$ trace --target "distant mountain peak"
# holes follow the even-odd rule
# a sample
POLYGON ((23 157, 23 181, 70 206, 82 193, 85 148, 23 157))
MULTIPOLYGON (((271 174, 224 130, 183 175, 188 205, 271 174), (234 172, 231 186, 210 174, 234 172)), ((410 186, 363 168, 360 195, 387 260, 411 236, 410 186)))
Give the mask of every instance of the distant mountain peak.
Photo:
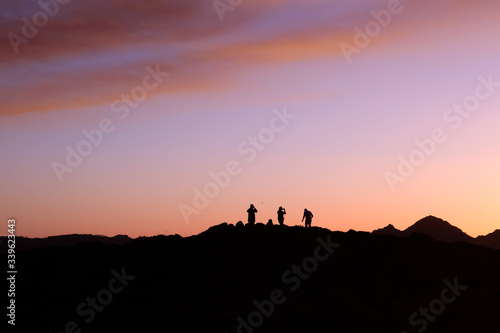
POLYGON ((391 224, 389 224, 389 225, 383 228, 375 230, 371 233, 381 235, 385 235, 402 236, 402 231, 401 231, 396 228, 391 224))
POLYGON ((458 228, 452 225, 448 222, 440 218, 430 215, 421 219, 407 229, 403 231, 403 235, 408 236, 414 233, 420 233, 425 234, 439 241, 452 242, 461 241, 470 242, 474 239, 468 235, 458 228))
POLYGON ((432 215, 429 215, 417 221, 415 224, 426 223, 444 223, 450 225, 451 225, 450 223, 440 218, 436 217, 432 215))
POLYGON ((481 236, 474 238, 468 235, 459 228, 440 218, 430 215, 419 220, 407 229, 400 231, 390 224, 383 228, 372 231, 372 234, 379 235, 387 235, 405 237, 419 237, 414 234, 423 234, 434 239, 434 240, 448 242, 467 242, 473 244, 485 246, 497 249, 500 249, 500 228, 487 235, 481 236))
POLYGON ((500 229, 498 229, 493 232, 487 235, 482 236, 478 236, 476 239, 476 244, 490 247, 498 249, 500 249, 500 229))

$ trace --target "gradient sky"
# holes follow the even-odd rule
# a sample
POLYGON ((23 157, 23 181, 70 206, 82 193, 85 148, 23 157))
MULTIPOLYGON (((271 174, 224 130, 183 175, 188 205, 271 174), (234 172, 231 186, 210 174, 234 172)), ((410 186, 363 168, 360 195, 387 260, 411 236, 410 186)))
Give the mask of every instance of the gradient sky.
POLYGON ((17 54, 9 39, 15 34, 22 37, 23 17, 43 19, 37 1, 5 0, 0 15, 0 157, 0 216, 5 222, 1 235, 7 234, 7 218, 17 217, 17 236, 39 237, 73 233, 113 235, 197 234, 212 225, 224 222, 246 221, 246 210, 252 202, 258 210, 257 221, 275 220, 279 205, 287 208, 286 225, 300 225, 304 207, 314 212, 313 225, 344 231, 351 229, 370 231, 391 224, 402 230, 428 214, 443 218, 474 237, 500 229, 500 87, 479 90, 488 94, 461 124, 444 117, 450 109, 474 96, 481 77, 500 83, 500 2, 496 0, 401 1, 399 13, 391 15, 391 21, 348 61, 342 51, 343 42, 354 46, 355 28, 363 29, 373 18, 371 12, 385 10, 392 1, 364 0, 315 1, 244 0, 220 19, 211 1, 122 1, 72 0, 56 9, 36 34, 18 45, 17 54), (97 129, 102 119, 109 119, 114 127, 81 163, 59 180, 53 167, 55 161, 64 165, 68 146, 74 149, 86 138, 81 131, 97 129), (401 156, 408 158, 417 148, 415 141, 430 138, 437 127, 442 129, 446 138, 404 181, 391 188, 385 178, 387 172, 397 173, 401 156), (240 172, 187 221, 179 208, 193 205, 194 192, 211 182, 210 172, 224 170, 229 161, 237 161, 240 172), (153 89, 124 118, 122 96, 141 89, 148 68, 170 73, 153 89), (295 117, 250 159, 248 136, 266 135, 271 119, 284 110, 295 117))

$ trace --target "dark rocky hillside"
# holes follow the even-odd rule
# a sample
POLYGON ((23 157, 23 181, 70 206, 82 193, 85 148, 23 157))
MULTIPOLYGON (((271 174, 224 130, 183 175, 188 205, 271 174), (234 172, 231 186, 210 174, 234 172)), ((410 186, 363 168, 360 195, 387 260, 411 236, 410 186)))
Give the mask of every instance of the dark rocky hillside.
POLYGON ((462 242, 450 243, 438 242, 427 236, 415 234, 407 238, 350 231, 346 233, 317 228, 267 226, 261 225, 238 227, 222 223, 196 236, 184 238, 178 235, 140 238, 126 244, 81 243, 70 247, 52 246, 17 252, 17 332, 313 332, 415 332, 425 326, 425 332, 498 332, 500 328, 500 251, 462 242), (420 312, 421 308, 427 311, 428 319, 420 312))

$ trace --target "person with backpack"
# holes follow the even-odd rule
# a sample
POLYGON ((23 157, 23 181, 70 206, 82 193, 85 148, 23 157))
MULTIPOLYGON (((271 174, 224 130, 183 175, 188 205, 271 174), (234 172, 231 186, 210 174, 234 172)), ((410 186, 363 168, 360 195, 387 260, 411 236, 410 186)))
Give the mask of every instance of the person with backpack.
POLYGON ((306 209, 304 209, 304 213, 302 221, 305 219, 305 227, 307 228, 309 227, 310 229, 311 225, 313 216, 312 212, 306 209))

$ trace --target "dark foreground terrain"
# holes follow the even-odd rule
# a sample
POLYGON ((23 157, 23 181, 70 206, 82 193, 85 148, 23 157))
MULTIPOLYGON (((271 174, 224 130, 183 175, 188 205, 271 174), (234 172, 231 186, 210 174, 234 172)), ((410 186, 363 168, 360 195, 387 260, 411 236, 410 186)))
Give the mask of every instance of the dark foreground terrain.
POLYGON ((68 247, 51 246, 20 251, 16 256, 18 271, 16 283, 16 332, 22 332, 352 332, 500 332, 500 250, 464 243, 442 243, 419 233, 407 238, 350 231, 345 233, 316 228, 266 226, 262 225, 239 227, 222 224, 193 237, 163 236, 136 239, 124 244, 105 244, 101 242, 87 242, 68 247))

